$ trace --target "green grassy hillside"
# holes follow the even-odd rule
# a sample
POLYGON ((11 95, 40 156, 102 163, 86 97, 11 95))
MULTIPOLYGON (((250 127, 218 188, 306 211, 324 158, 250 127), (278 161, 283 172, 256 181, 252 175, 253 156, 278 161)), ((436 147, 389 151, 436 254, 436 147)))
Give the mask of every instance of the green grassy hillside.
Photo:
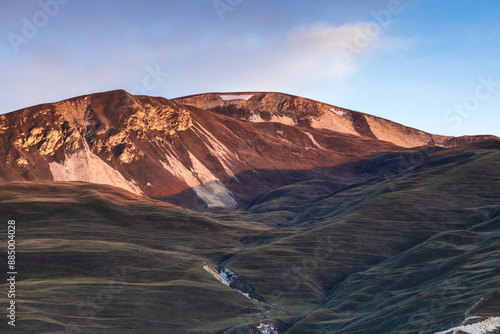
MULTIPOLYGON (((356 164, 352 183, 316 180, 286 186, 267 194, 245 211, 194 212, 131 194, 112 187, 81 183, 19 182, 0 185, 0 215, 6 220, 15 218, 18 268, 17 325, 15 329, 0 324, 2 333, 257 333, 257 325, 271 322, 280 333, 432 333, 459 325, 467 316, 500 316, 500 145, 494 141, 459 149, 442 150, 419 155, 417 150, 374 156, 356 164), (238 285, 227 286, 202 268, 207 263, 232 270, 238 277, 238 285), (251 300, 234 289, 250 288, 261 301, 251 300)), ((3 293, 0 303, 6 306, 8 301, 3 293)), ((2 254, 2 263, 6 263, 6 254, 2 254)), ((0 245, 6 249, 4 237, 0 245)))

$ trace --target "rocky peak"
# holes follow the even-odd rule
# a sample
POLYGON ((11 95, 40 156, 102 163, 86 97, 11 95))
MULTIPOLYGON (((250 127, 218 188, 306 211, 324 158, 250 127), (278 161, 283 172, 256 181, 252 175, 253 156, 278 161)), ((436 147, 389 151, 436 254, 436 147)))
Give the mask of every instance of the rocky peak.
POLYGON ((452 147, 490 138, 497 138, 493 136, 472 136, 454 137, 435 135, 399 124, 383 118, 336 106, 323 103, 309 99, 288 94, 267 92, 245 92, 243 93, 212 93, 193 95, 179 98, 172 100, 182 104, 195 106, 238 119, 254 122, 277 122, 289 125, 315 129, 322 129, 389 142, 401 147, 407 148, 420 146, 435 145, 446 147, 452 147))
POLYGON ((274 117, 287 117, 296 120, 306 117, 319 116, 328 111, 327 105, 308 99, 292 95, 282 93, 260 92, 239 92, 237 93, 212 93, 188 96, 174 99, 177 103, 196 106, 208 110, 214 111, 231 116, 249 120, 253 117, 260 117, 264 120, 270 120, 274 117))
POLYGON ((4 115, 0 119, 0 134, 4 133, 9 135, 18 150, 25 152, 35 149, 45 156, 56 156, 59 150, 63 150, 68 153, 76 152, 88 144, 95 154, 106 152, 111 154, 117 146, 122 145, 121 151, 125 153, 123 161, 132 160, 131 151, 135 150, 134 141, 138 138, 174 136, 179 132, 187 129, 193 124, 189 112, 186 108, 165 99, 158 100, 135 97, 122 90, 82 96, 54 103, 35 106, 4 115), (13 122, 19 125, 13 128, 6 125, 13 122))

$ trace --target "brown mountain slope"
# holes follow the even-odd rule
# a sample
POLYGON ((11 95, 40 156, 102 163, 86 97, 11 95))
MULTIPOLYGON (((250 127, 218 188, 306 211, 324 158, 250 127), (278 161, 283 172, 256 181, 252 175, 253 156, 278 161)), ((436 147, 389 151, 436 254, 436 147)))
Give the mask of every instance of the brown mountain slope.
POLYGON ((444 146, 452 146, 458 143, 479 141, 483 137, 469 137, 462 139, 434 136, 368 115, 334 107, 306 99, 278 93, 255 93, 246 100, 244 94, 223 95, 208 94, 172 100, 145 96, 134 96, 120 90, 78 97, 59 102, 35 106, 0 116, 0 180, 4 182, 22 180, 83 181, 117 186, 127 190, 192 208, 233 208, 247 204, 271 190, 284 185, 320 176, 331 177, 333 172, 327 168, 362 159, 366 156, 380 152, 398 150, 404 147, 438 143, 444 146))
POLYGON ((386 141, 402 147, 413 147, 429 145, 436 145, 444 147, 452 147, 478 141, 484 139, 492 138, 494 136, 474 136, 452 137, 431 134, 378 117, 355 111, 288 94, 269 92, 247 92, 243 93, 211 93, 187 96, 172 100, 182 104, 194 106, 233 117, 257 122, 268 121, 278 122, 289 125, 298 125, 309 128, 320 129, 326 129, 343 133, 386 141))

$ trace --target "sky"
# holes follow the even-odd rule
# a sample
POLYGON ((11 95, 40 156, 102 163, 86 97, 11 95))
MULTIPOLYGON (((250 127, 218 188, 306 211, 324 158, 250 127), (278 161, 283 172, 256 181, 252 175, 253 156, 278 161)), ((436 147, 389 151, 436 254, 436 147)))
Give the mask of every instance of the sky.
POLYGON ((206 92, 272 91, 293 94, 382 117, 432 133, 455 136, 469 134, 500 134, 500 2, 495 0, 165 0, 0 0, 0 114, 42 103, 53 102, 85 94, 120 89, 133 93, 172 98, 206 92))

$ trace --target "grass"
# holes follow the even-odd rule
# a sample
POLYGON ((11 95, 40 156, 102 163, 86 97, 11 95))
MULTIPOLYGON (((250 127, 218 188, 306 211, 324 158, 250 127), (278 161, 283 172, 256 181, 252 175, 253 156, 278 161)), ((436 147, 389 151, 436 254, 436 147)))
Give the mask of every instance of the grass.
MULTIPOLYGON (((444 150, 429 156, 420 164, 389 178, 380 174, 380 170, 397 170, 397 160, 388 155, 378 156, 358 166, 359 177, 350 185, 317 179, 284 187, 267 194, 246 211, 195 212, 127 193, 113 187, 83 183, 19 182, 0 185, 0 215, 17 221, 18 300, 18 326, 15 331, 2 327, 2 332, 63 333, 68 324, 73 323, 84 333, 223 333, 251 332, 259 322, 269 319, 287 333, 415 333, 433 327, 436 331, 452 327, 479 299, 484 298, 469 314, 499 316, 500 266, 500 154, 496 148, 475 147, 464 150, 444 150), (266 305, 249 299, 218 281, 202 268, 204 261, 230 268, 270 303, 266 305)), ((0 304, 7 304, 6 295, 0 295, 0 304)), ((0 246, 5 249, 7 241, 3 239, 0 246)), ((5 318, 5 307, 0 313, 5 318)))

